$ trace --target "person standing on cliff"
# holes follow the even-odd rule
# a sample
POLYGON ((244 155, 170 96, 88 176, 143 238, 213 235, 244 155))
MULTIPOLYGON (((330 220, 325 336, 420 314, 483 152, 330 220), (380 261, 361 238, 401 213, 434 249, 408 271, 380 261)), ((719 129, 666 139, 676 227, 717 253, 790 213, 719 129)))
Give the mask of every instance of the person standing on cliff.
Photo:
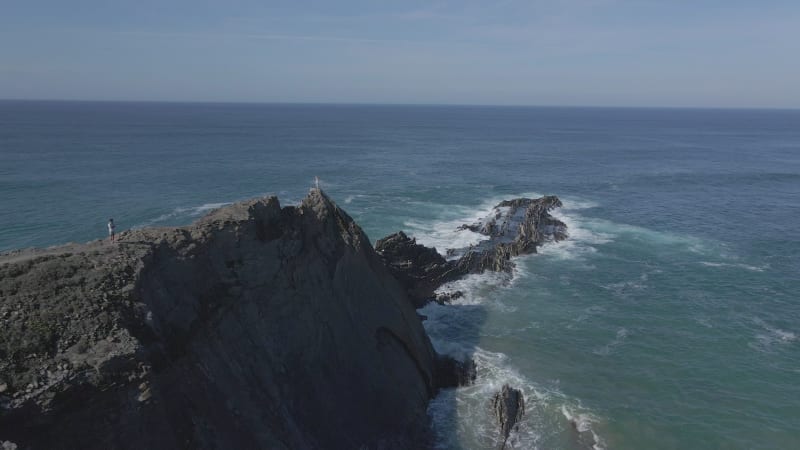
POLYGON ((110 218, 108 222, 108 231, 110 238, 110 242, 115 242, 115 226, 113 218, 110 218))

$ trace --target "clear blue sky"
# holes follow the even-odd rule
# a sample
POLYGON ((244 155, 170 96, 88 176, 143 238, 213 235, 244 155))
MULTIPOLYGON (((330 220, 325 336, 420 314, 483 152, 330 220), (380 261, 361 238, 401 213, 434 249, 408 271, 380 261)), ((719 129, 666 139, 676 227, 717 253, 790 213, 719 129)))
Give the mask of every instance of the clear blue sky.
POLYGON ((800 1, 647 0, 407 1, 324 1, 96 0, 0 0, 0 98, 130 100, 293 102, 436 103, 560 105, 800 107, 800 1))

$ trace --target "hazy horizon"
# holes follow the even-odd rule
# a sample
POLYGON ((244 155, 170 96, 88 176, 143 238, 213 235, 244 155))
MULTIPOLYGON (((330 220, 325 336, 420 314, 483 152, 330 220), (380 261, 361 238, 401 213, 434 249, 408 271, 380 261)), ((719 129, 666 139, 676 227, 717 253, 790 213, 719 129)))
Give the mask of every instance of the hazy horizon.
POLYGON ((224 103, 414 104, 420 105, 743 108, 795 109, 800 107, 800 59, 792 57, 800 52, 800 4, 777 0, 766 6, 743 1, 657 2, 630 0, 568 0, 557 2, 399 2, 391 5, 351 0, 334 5, 323 3, 299 6, 289 2, 188 2, 184 0, 164 4, 150 0, 118 6, 95 0, 66 3, 53 1, 25 2, 11 0, 0 18, 0 98, 10 100, 211 102, 224 103))
POLYGON ((401 107, 470 107, 501 108, 560 109, 643 109, 709 110, 752 111, 800 111, 800 107, 738 106, 686 106, 652 105, 590 105, 578 104, 570 105, 500 104, 486 103, 482 104, 470 103, 425 103, 373 102, 316 102, 312 101, 300 102, 262 101, 225 101, 191 100, 156 100, 144 99, 140 100, 122 99, 69 99, 47 98, 0 98, 0 102, 41 103, 120 103, 145 104, 208 105, 297 106, 361 106, 368 107, 372 106, 401 107))

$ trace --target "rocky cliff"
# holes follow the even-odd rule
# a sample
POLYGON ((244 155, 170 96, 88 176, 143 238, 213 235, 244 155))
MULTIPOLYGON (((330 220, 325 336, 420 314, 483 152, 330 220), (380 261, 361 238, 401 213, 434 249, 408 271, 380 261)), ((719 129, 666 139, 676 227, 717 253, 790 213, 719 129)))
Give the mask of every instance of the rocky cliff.
POLYGON ((122 233, 116 245, 101 242, 0 255, 0 439, 14 442, 21 448, 292 448, 419 448, 425 444, 427 425, 426 407, 439 382, 435 367, 441 367, 406 292, 382 262, 357 224, 319 190, 314 189, 300 205, 281 207, 275 197, 246 202, 220 209, 193 225, 180 228, 145 229, 122 233))

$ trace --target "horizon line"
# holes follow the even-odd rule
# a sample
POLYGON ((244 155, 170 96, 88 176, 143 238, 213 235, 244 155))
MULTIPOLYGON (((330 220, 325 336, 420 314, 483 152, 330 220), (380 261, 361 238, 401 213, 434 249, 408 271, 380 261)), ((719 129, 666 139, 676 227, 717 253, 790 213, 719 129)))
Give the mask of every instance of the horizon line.
POLYGON ((24 98, 0 98, 0 102, 63 103, 122 103, 165 104, 245 105, 326 106, 383 106, 448 107, 484 107, 507 108, 565 108, 628 109, 680 109, 703 110, 759 110, 782 111, 800 111, 800 107, 748 106, 711 106, 689 105, 685 106, 673 105, 617 105, 541 104, 506 104, 484 103, 445 103, 359 102, 325 101, 251 101, 229 100, 185 100, 97 99, 24 98))

